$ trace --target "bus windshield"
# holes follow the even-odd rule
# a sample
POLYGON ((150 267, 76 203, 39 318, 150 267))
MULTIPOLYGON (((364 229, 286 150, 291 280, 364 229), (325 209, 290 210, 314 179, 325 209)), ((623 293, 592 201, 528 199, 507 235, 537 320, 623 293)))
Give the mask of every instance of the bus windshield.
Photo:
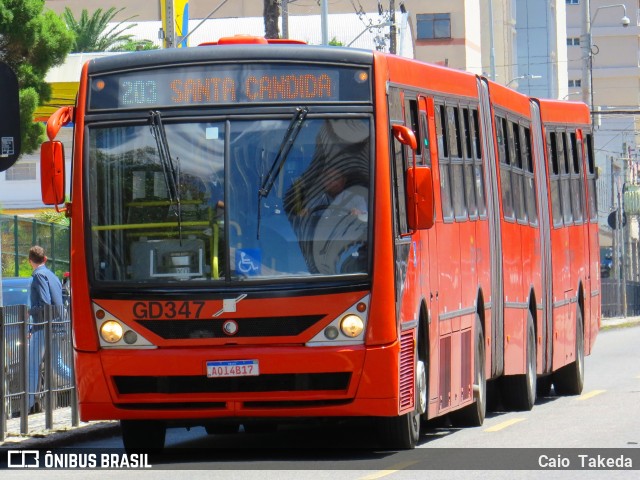
POLYGON ((270 118, 255 120, 188 121, 162 117, 153 111, 146 123, 89 127, 88 198, 93 274, 97 282, 164 283, 168 282, 241 281, 288 277, 363 275, 369 272, 370 212, 371 119, 367 117, 313 118, 298 114, 292 118, 270 118))

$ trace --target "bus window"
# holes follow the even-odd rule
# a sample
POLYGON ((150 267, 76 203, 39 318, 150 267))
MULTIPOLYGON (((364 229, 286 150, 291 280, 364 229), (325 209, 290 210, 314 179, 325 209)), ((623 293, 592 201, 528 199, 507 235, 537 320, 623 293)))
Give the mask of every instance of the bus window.
POLYGON ((558 141, 556 131, 549 131, 548 136, 548 145, 550 168, 551 176, 550 174, 551 201, 554 226, 561 226, 563 222, 562 213, 560 193, 560 181, 559 162, 558 141))
POLYGON ((431 166, 430 150, 429 139, 429 130, 427 116, 425 112, 420 112, 420 129, 421 133, 419 138, 422 138, 423 148, 423 154, 421 158, 422 164, 429 166, 431 166))
POLYGON ((438 143, 439 170, 441 189, 441 197, 443 217, 446 220, 453 220, 453 215, 452 196, 450 178, 450 165, 449 152, 447 138, 447 131, 448 127, 445 109, 443 105, 435 105, 436 132, 438 143))
POLYGON ((416 99, 408 99, 405 104, 406 108, 405 110, 407 118, 406 119, 406 123, 413 131, 417 141, 417 148, 414 154, 418 157, 417 160, 417 164, 422 164, 423 160, 421 159, 422 155, 422 143, 421 132, 419 127, 418 114, 418 104, 416 99))
POLYGON ((531 148, 531 137, 530 128, 524 127, 522 130, 522 139, 525 173, 524 171, 525 181, 525 195, 528 221, 531 226, 537 226, 538 222, 537 209, 537 200, 535 186, 535 180, 533 160, 531 148))
POLYGON ((392 161, 394 187, 393 192, 395 208, 395 221, 397 233, 400 235, 408 233, 408 228, 406 212, 406 175, 405 175, 407 163, 405 156, 407 148, 390 134, 393 144, 392 150, 393 154, 392 161))
POLYGON ((563 219, 564 225, 571 225, 573 222, 573 216, 571 204, 570 177, 567 140, 566 131, 560 131, 558 141, 558 154, 561 171, 560 178, 561 200, 563 219))
POLYGON ((575 131, 569 133, 569 139, 570 141, 568 145, 570 151, 571 165, 570 184, 571 182, 571 199, 573 218, 576 223, 583 223, 584 199, 584 192, 583 188, 584 184, 581 165, 581 157, 580 146, 577 140, 577 136, 575 131))
POLYGON ((507 220, 513 220, 514 216, 513 197, 510 166, 511 164, 508 125, 505 117, 496 116, 496 126, 498 134, 498 141, 500 165, 500 179, 502 194, 502 203, 504 218, 507 220))
POLYGON ((486 215, 486 206, 483 171, 482 164, 482 150, 480 136, 479 114, 477 108, 472 108, 472 122, 471 126, 472 130, 472 135, 474 147, 474 174, 476 189, 476 196, 478 212, 479 216, 483 219, 486 215))
POLYGON ((524 173, 522 168, 523 164, 523 153, 521 143, 520 125, 515 122, 509 122, 512 128, 512 132, 514 159, 511 172, 514 204, 515 210, 515 215, 518 222, 523 223, 527 223, 527 214, 525 206, 524 189, 524 173))
POLYGON ((166 139, 165 152, 161 154, 160 132, 151 133, 148 124, 116 127, 97 127, 89 129, 89 201, 94 243, 93 271, 98 280, 104 282, 181 282, 224 281, 284 276, 335 275, 346 273, 366 273, 368 266, 368 231, 370 124, 368 119, 322 118, 303 121, 295 139, 288 133, 291 119, 270 119, 247 121, 192 122, 187 120, 163 124, 166 139), (283 142, 294 142, 285 156, 281 155, 283 142), (264 180, 273 174, 273 181, 267 189, 264 180))
POLYGON ((596 179, 596 174, 593 144, 593 138, 591 133, 586 133, 586 143, 585 147, 587 159, 588 173, 587 171, 588 190, 589 212, 589 218, 591 222, 597 222, 598 217, 597 204, 596 179))
POLYGON ((476 197, 475 186, 474 159, 472 145, 472 138, 473 134, 471 128, 472 124, 470 118, 469 108, 461 108, 462 114, 462 125, 464 149, 464 177, 465 199, 467 209, 470 219, 475 219, 478 215, 478 209, 476 197))
POLYGON ((460 118, 460 110, 458 106, 447 106, 449 126, 451 151, 451 156, 450 175, 454 214, 456 221, 463 221, 467 219, 467 212, 465 202, 465 192, 463 168, 463 157, 462 140, 460 118))

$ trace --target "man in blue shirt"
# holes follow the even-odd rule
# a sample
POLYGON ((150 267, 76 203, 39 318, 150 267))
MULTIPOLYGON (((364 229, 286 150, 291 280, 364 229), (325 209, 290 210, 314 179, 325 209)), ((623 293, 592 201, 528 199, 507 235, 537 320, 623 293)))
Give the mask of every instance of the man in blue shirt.
MULTIPOLYGON (((40 366, 44 357, 45 347, 45 326, 49 319, 55 322, 61 319, 63 312, 63 300, 61 283, 57 276, 45 266, 47 259, 43 247, 35 245, 29 251, 29 261, 33 270, 30 296, 31 308, 30 312, 32 320, 29 341, 29 383, 28 388, 30 413, 41 411, 41 406, 36 404, 35 395, 39 390, 40 366)), ((71 370, 64 362, 61 356, 60 347, 52 331, 52 344, 55 372, 67 382, 71 379, 71 370)))

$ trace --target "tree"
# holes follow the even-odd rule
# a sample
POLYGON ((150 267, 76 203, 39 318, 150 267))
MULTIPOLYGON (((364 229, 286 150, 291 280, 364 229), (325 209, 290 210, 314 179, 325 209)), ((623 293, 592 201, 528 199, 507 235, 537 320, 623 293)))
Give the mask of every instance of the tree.
POLYGON ((104 12, 100 7, 89 18, 89 12, 85 9, 82 10, 79 20, 76 20, 70 7, 66 7, 62 15, 67 26, 75 35, 75 43, 71 52, 91 52, 118 51, 121 46, 133 40, 132 34, 122 34, 127 30, 134 27, 135 24, 124 25, 122 24, 135 16, 130 17, 118 23, 107 31, 108 25, 117 14, 124 10, 124 7, 117 10, 114 6, 104 12))
POLYGON ((278 19, 280 14, 279 7, 279 0, 264 0, 264 11, 265 37, 269 39, 275 39, 279 38, 279 34, 278 19))
POLYGON ((118 49, 120 51, 131 51, 148 50, 152 50, 160 48, 154 44, 151 40, 144 40, 130 40, 121 45, 118 49))
POLYGON ((63 62, 71 48, 73 37, 61 19, 52 11, 44 11, 44 0, 0 0, 0 60, 6 62, 16 73, 20 89, 20 115, 22 153, 30 153, 38 148, 44 134, 44 125, 33 122, 33 115, 38 105, 51 99, 51 88, 44 79, 49 69, 63 62))

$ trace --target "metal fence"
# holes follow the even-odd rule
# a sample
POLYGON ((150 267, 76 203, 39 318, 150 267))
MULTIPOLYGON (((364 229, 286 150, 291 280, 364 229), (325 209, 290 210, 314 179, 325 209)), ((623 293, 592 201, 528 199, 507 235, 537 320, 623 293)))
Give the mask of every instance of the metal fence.
POLYGON ((601 284, 602 298, 602 317, 613 317, 636 316, 640 315, 640 282, 626 280, 626 299, 625 299, 622 280, 608 278, 602 280, 601 284), (626 313, 624 305, 626 302, 626 313))
POLYGON ((2 378, 0 385, 0 397, 3 401, 0 416, 0 442, 6 438, 6 419, 20 417, 20 434, 28 433, 28 418, 30 413, 45 412, 45 428, 49 429, 53 428, 53 413, 54 409, 70 407, 72 423, 75 427, 79 423, 73 366, 73 359, 71 339, 71 320, 69 308, 58 306, 49 306, 39 311, 29 311, 26 305, 0 307, 0 370, 2 378))
POLYGON ((69 271, 70 259, 70 244, 69 227, 16 216, 0 215, 0 231, 2 248, 0 253, 2 272, 5 277, 31 275, 31 269, 28 263, 28 253, 31 246, 38 245, 44 247, 48 260, 48 267, 60 276, 64 271, 69 271))

